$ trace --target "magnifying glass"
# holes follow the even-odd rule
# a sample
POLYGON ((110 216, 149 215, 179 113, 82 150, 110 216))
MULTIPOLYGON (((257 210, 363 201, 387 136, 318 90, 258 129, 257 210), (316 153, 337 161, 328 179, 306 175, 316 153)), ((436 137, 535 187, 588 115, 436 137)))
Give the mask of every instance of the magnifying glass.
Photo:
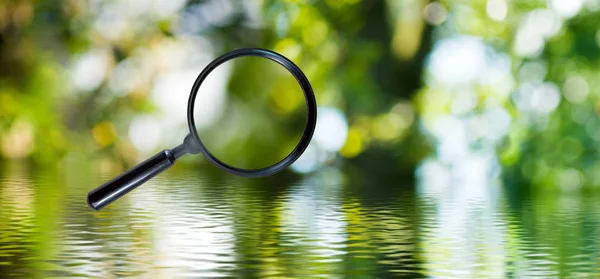
POLYGON ((285 57, 275 52, 263 49, 253 48, 245 48, 229 52, 215 59, 199 74, 192 87, 187 108, 187 114, 189 133, 184 139, 182 144, 174 148, 161 151, 155 155, 115 178, 88 193, 87 201, 89 206, 98 211, 173 165, 177 159, 187 154, 203 154, 207 160, 224 171, 243 177, 261 177, 271 175, 281 171, 286 168, 298 159, 308 146, 315 130, 317 115, 316 100, 311 86, 305 75, 295 64, 285 57), (209 151, 203 143, 198 134, 194 117, 194 109, 199 88, 213 70, 227 61, 244 56, 252 56, 269 59, 284 67, 295 78, 303 92, 307 111, 304 129, 299 141, 293 150, 281 160, 267 167, 255 169, 250 169, 235 167, 220 160, 209 151))

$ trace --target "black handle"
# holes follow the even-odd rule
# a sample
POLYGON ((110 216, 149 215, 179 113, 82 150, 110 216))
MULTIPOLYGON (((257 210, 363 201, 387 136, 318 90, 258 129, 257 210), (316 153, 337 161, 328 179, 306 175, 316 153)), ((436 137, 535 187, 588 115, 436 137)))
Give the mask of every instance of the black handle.
POLYGON ((87 200, 90 207, 96 210, 99 210, 131 191, 150 179, 172 166, 178 156, 178 150, 163 150, 152 157, 141 163, 119 176, 97 188, 88 193, 88 196, 87 200))

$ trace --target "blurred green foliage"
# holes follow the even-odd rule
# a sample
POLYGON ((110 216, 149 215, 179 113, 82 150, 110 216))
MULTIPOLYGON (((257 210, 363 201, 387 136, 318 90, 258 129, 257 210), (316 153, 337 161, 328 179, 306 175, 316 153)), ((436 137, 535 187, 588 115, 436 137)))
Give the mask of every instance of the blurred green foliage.
MULTIPOLYGON (((26 158, 45 165, 74 153, 85 154, 103 168, 117 169, 137 161, 139 149, 127 137, 132 119, 140 115, 162 115, 151 96, 156 89, 156 77, 173 70, 164 49, 185 41, 199 42, 197 50, 210 58, 239 47, 261 47, 275 50, 287 56, 304 70, 313 86, 320 106, 336 108, 343 112, 347 122, 347 139, 323 164, 336 164, 336 158, 345 158, 349 168, 412 177, 417 164, 436 148, 436 141, 427 136, 431 122, 441 115, 468 116, 485 111, 492 102, 507 111, 511 118, 509 131, 495 147, 507 178, 526 181, 552 188, 573 189, 583 185, 600 185, 600 165, 597 160, 599 134, 598 105, 598 1, 575 1, 568 5, 558 1, 512 1, 492 0, 467 3, 460 1, 347 1, 198 1, 138 4, 118 1, 6 1, 0 4, 0 154, 4 160, 26 158), (439 41, 458 36, 476 37, 494 51, 508 58, 511 77, 497 84, 473 83, 460 89, 430 81, 433 69, 427 68, 439 41), (523 110, 515 99, 519 92, 535 91, 539 83, 560 93, 560 103, 546 114, 523 110), (475 106, 467 112, 456 114, 441 93, 466 89, 475 92, 475 106), (78 69, 79 62, 89 58, 97 62, 98 67, 78 69), (119 75, 127 67, 141 73, 137 76, 119 75), (508 88, 503 96, 499 87, 508 88)), ((265 84, 259 103, 268 104, 272 116, 291 115, 301 109, 302 99, 284 90, 294 82, 289 80, 279 84, 265 84)), ((236 64, 228 82, 228 88, 234 91, 226 110, 236 110, 247 104, 249 94, 260 91, 261 86, 243 93, 255 68, 252 63, 236 64)), ((267 139, 248 139, 247 146, 293 146, 294 136, 267 139)), ((230 159, 252 148, 234 149, 225 139, 218 151, 230 159)), ((260 153, 257 157, 282 156, 276 152, 272 154, 260 153)), ((240 114, 241 119, 259 116, 240 114)))
MULTIPOLYGON (((138 7, 138 12, 117 11, 128 6, 117 2, 48 2, 41 5, 26 1, 3 3, 2 48, 2 80, 2 126, 3 158, 29 158, 40 163, 51 163, 72 151, 92 155, 106 167, 120 161, 127 164, 137 160, 135 147, 125 138, 133 115, 158 113, 149 96, 153 89, 152 77, 161 74, 160 65, 136 65, 136 70, 150 72, 149 79, 129 87, 125 94, 115 94, 115 89, 110 86, 111 76, 120 64, 127 63, 141 52, 159 52, 161 46, 190 37, 209 38, 213 50, 208 54, 213 57, 228 50, 249 46, 273 49, 289 57, 305 71, 317 95, 319 105, 336 107, 346 112, 351 126, 347 143, 341 151, 342 156, 353 157, 368 149, 372 139, 381 138, 383 143, 393 141, 398 145, 408 134, 414 117, 409 99, 419 87, 422 61, 429 47, 429 39, 404 60, 393 59, 393 50, 389 48, 394 26, 388 23, 385 2, 370 2, 368 16, 362 13, 362 3, 357 1, 308 3, 279 1, 265 2, 259 8, 261 26, 257 27, 247 23, 247 6, 234 2, 232 7, 220 7, 206 1, 190 1, 172 14, 163 17, 155 15, 156 11, 138 7), (198 30, 182 26, 189 17, 207 17, 201 11, 221 8, 230 9, 226 19, 216 22, 206 19, 205 27, 198 30), (104 50, 100 69, 85 68, 83 89, 76 79, 78 59, 98 49, 104 50), (400 123, 390 134, 384 126, 395 119, 385 116, 395 103, 401 103, 401 114, 411 123, 400 123), (121 33, 112 37, 107 35, 104 24, 111 26, 111 20, 120 21, 119 16, 125 18, 121 33), (96 75, 100 76, 99 83, 86 87, 84 82, 96 75), (406 74, 407 81, 394 77, 406 74)), ((271 98, 271 110, 286 114, 298 110, 303 101, 297 95, 271 93, 259 98, 271 98)), ((239 92, 248 85, 251 75, 234 73, 229 82, 233 91, 239 92)), ((242 105, 255 90, 233 95, 233 111, 237 97, 242 105)), ((235 71, 240 73, 256 71, 252 64, 237 65, 235 71)), ((384 156, 391 147, 388 143, 383 146, 372 146, 383 150, 374 157, 384 156)), ((290 80, 274 87, 273 92, 290 86, 294 81, 290 80)), ((278 141, 279 145, 292 146, 294 140, 278 141)), ((413 165, 417 158, 413 156, 405 159, 413 165)), ((419 33, 416 40, 418 46, 423 35, 419 33)), ((396 161, 398 157, 394 156, 388 160, 396 161)), ((272 85, 264 84, 265 90, 272 85)))

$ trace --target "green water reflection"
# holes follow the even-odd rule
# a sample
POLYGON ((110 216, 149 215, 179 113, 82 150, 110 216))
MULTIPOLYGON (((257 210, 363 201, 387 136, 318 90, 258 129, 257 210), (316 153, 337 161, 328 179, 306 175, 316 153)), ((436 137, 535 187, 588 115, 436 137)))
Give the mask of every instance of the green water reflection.
POLYGON ((259 180, 209 178, 197 172, 173 169, 100 212, 95 212, 86 207, 85 196, 89 190, 110 178, 112 174, 96 174, 83 167, 79 170, 33 170, 21 165, 2 166, 0 182, 0 269, 4 277, 32 278, 51 277, 96 277, 100 278, 129 277, 161 278, 182 277, 281 277, 314 278, 359 277, 363 278, 404 277, 503 278, 563 277, 576 278, 600 276, 598 256, 600 217, 599 197, 578 195, 516 197, 505 194, 502 187, 490 187, 476 195, 422 193, 399 181, 372 183, 365 181, 349 181, 341 171, 327 170, 313 176, 285 183, 281 177, 259 180))

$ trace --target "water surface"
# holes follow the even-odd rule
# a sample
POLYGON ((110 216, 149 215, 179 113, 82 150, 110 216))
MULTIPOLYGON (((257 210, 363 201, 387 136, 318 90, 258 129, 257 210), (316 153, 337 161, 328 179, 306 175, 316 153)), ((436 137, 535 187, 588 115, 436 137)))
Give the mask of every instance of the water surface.
POLYGON ((578 194, 508 199, 503 187, 479 189, 477 196, 454 190, 445 192, 415 191, 416 186, 397 181, 374 183, 350 181, 339 171, 329 170, 298 180, 219 178, 192 171, 170 170, 101 211, 96 212, 88 208, 85 199, 87 192, 111 178, 111 174, 96 174, 85 171, 33 171, 24 166, 4 167, 0 180, 0 269, 4 277, 33 278, 58 277, 138 278, 207 277, 385 278, 390 277, 423 278, 595 278, 600 276, 600 214, 599 197, 578 194))

